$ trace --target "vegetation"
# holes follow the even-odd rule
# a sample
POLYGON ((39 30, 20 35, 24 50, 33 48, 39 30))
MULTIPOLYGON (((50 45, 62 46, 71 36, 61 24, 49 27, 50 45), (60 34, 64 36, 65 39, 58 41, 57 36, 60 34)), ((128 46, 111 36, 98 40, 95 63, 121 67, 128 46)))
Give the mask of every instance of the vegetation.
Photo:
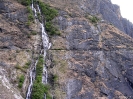
POLYGON ((34 19, 33 14, 29 13, 28 18, 28 19, 31 23, 34 19))
POLYGON ((100 19, 95 16, 93 16, 89 14, 90 15, 86 15, 84 16, 92 22, 90 23, 97 23, 99 20, 100 19))
POLYGON ((31 4, 31 0, 16 0, 23 5, 27 6, 31 4))
POLYGON ((21 66, 17 65, 16 64, 15 68, 22 71, 22 72, 26 73, 26 69, 21 66))
POLYGON ((92 23, 96 23, 100 20, 95 16, 93 16, 89 18, 92 23))
POLYGON ((26 63, 23 67, 18 65, 15 66, 15 68, 22 71, 22 72, 26 73, 26 70, 30 67, 28 66, 32 63, 30 61, 26 63))
POLYGON ((54 34, 59 35, 60 35, 60 33, 56 27, 55 29, 55 26, 51 23, 53 22, 46 22, 45 26, 47 27, 45 27, 47 32, 51 35, 56 35, 54 34))
POLYGON ((28 62, 27 62, 23 68, 28 69, 31 63, 30 61, 28 62))
MULTIPOLYGON (((46 17, 45 18, 44 20, 46 20, 45 27, 46 27, 46 31, 47 31, 49 35, 60 35, 60 33, 58 29, 53 25, 52 20, 58 15, 58 11, 55 9, 50 7, 49 5, 45 4, 42 2, 38 0, 34 0, 34 2, 38 2, 41 10, 42 15, 46 17)), ((33 0, 19 0, 17 1, 26 6, 27 6, 27 10, 29 14, 28 15, 28 22, 27 20, 26 24, 28 27, 30 26, 33 21, 34 23, 33 19, 34 20, 33 12, 29 6, 32 2, 31 1, 33 0)), ((37 14, 39 21, 42 21, 42 18, 40 17, 42 17, 38 12, 37 14)))
POLYGON ((49 22, 49 21, 53 20, 58 14, 58 11, 55 9, 50 7, 49 5, 45 4, 44 3, 39 1, 39 4, 42 14, 45 15, 45 20, 49 22))
POLYGON ((39 5, 43 16, 45 16, 46 24, 45 22, 46 32, 47 30, 48 34, 53 35, 60 35, 60 33, 58 29, 53 25, 52 20, 58 15, 58 11, 55 9, 50 7, 49 5, 45 4, 44 3, 39 1, 39 5))
POLYGON ((24 84, 24 79, 25 79, 24 75, 21 75, 19 79, 19 82, 18 87, 21 88, 22 88, 23 82, 24 84))
POLYGON ((28 26, 30 26, 33 21, 34 23, 33 19, 34 20, 33 12, 30 7, 31 1, 33 0, 19 0, 17 1, 23 5, 27 6, 28 18, 28 20, 26 24, 28 26))
POLYGON ((58 79, 58 77, 55 73, 55 75, 53 75, 53 82, 56 83, 58 79))
POLYGON ((34 19, 33 12, 29 6, 27 6, 28 18, 28 22, 33 22, 34 19))
POLYGON ((40 56, 36 67, 36 78, 33 84, 32 94, 31 95, 31 99, 43 99, 44 97, 44 92, 46 94, 46 98, 48 99, 52 99, 50 95, 49 94, 49 88, 50 88, 48 85, 44 85, 42 82, 42 77, 43 69, 43 65, 44 61, 43 60, 43 56, 40 56))
POLYGON ((36 31, 32 31, 31 34, 32 35, 37 35, 37 32, 36 31))

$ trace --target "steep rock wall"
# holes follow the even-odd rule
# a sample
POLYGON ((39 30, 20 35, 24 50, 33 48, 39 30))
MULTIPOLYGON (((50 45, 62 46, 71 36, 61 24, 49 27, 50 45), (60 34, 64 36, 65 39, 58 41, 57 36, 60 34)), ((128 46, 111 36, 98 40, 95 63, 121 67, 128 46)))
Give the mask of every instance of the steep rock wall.
POLYGON ((53 94, 56 99, 133 99, 133 90, 132 86, 133 80, 132 76, 133 43, 133 39, 109 23, 101 21, 95 23, 91 23, 91 20, 86 19, 85 17, 80 16, 72 16, 67 12, 60 10, 59 16, 54 20, 56 26, 57 25, 62 32, 61 36, 56 36, 51 38, 52 46, 51 50, 49 52, 48 59, 46 63, 49 69, 49 77, 51 77, 51 74, 58 75, 58 81, 52 85, 54 86, 53 90, 53 94))

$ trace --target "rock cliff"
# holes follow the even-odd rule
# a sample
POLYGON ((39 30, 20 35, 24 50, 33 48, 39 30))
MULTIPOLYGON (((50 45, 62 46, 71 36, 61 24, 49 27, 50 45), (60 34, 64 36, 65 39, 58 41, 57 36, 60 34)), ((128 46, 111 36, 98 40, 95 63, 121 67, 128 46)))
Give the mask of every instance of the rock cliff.
MULTIPOLYGON (((50 49, 47 53, 46 60, 46 65, 48 69, 48 82, 50 86, 50 93, 53 97, 53 99, 133 99, 133 40, 132 36, 133 27, 132 23, 121 17, 120 11, 118 6, 111 3, 111 0, 40 0, 57 9, 59 13, 57 17, 52 20, 53 25, 59 29, 62 34, 58 36, 56 35, 50 36, 50 41, 52 45, 50 49)), ((38 55, 41 49, 41 36, 40 29, 38 24, 34 22, 29 25, 28 23, 28 12, 26 7, 17 2, 17 0, 1 0, 0 3, 0 99, 21 99, 25 98, 28 85, 29 85, 29 69, 33 66, 38 55), (20 87, 21 78, 24 76, 25 79, 22 85, 20 87), (37 33, 34 35, 32 34, 37 33)))

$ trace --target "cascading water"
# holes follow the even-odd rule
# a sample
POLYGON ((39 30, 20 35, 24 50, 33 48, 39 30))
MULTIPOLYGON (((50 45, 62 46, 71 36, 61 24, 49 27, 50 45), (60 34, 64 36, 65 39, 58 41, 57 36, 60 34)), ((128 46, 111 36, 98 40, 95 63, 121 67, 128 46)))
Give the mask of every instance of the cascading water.
MULTIPOLYGON (((42 39, 43 47, 44 49, 43 50, 44 54, 43 52, 44 61, 46 56, 46 51, 51 47, 51 43, 49 43, 49 39, 47 33, 46 35, 45 28, 43 22, 43 20, 41 24, 39 21, 38 19, 38 21, 40 24, 42 31, 41 30, 42 34, 42 39)), ((30 75, 30 82, 27 93, 26 99, 30 99, 31 94, 32 90, 33 82, 35 80, 36 72, 36 67, 38 60, 36 60, 36 62, 33 68, 32 70, 31 68, 30 75)), ((43 68, 42 81, 43 84, 47 84, 47 77, 48 79, 47 69, 45 64, 43 64, 43 68)), ((36 20, 37 16, 36 12, 37 13, 38 10, 38 12, 38 13, 42 14, 41 13, 39 6, 40 5, 37 5, 37 9, 38 9, 37 11, 36 9, 34 6, 33 0, 32 0, 32 5, 31 6, 33 13, 34 11, 35 22, 38 22, 36 20)), ((44 99, 46 99, 46 95, 44 92, 44 99)))
POLYGON ((35 80, 36 72, 36 67, 38 60, 36 60, 35 64, 33 68, 33 70, 31 67, 30 76, 30 82, 27 93, 26 99, 30 99, 32 89, 33 81, 35 80))
MULTIPOLYGON (((44 61, 46 56, 46 51, 51 47, 51 43, 49 43, 49 40, 47 35, 45 31, 45 29, 43 23, 41 23, 42 29, 42 39, 44 51, 44 61)), ((47 69, 44 63, 43 70, 42 83, 45 84, 47 84, 47 69)))

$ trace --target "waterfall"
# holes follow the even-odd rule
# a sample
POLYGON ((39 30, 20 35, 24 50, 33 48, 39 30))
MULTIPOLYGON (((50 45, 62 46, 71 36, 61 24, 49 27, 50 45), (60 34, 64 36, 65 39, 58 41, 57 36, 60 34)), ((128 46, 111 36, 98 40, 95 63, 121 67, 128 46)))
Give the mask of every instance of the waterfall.
MULTIPOLYGON (((44 58, 44 61, 46 56, 46 51, 51 47, 51 43, 49 43, 49 39, 47 33, 46 35, 45 29, 43 23, 41 23, 42 29, 42 39, 44 51, 44 56, 43 54, 44 58)), ((47 84, 47 69, 44 63, 43 70, 42 83, 45 84, 47 84)))
POLYGON ((36 71, 36 67, 38 60, 36 60, 35 64, 33 68, 33 70, 31 67, 30 76, 30 82, 27 93, 26 99, 30 99, 32 89, 33 83, 34 79, 35 81, 36 71))
MULTIPOLYGON (((41 27, 42 36, 43 50, 44 53, 43 54, 44 61, 45 59, 47 50, 51 47, 51 43, 49 43, 49 39, 47 33, 45 32, 45 28, 42 20, 42 24, 41 21, 40 23, 38 19, 37 16, 37 10, 38 12, 39 13, 41 14, 41 9, 40 11, 39 5, 37 5, 37 9, 34 7, 34 3, 33 0, 32 1, 32 3, 31 8, 34 13, 35 21, 37 24, 37 21, 38 20, 39 23, 41 27), (36 21, 36 17, 37 19, 37 20, 36 21)), ((30 74, 30 85, 29 83, 27 94, 26 99, 30 99, 32 90, 33 82, 35 80, 36 74, 36 67, 38 60, 36 60, 36 62, 32 70, 31 68, 30 71, 31 69, 30 74)), ((43 64, 43 68, 42 81, 43 84, 47 84, 47 77, 48 79, 47 69, 45 64, 43 64)), ((44 92, 44 99, 46 99, 46 95, 44 92)))

